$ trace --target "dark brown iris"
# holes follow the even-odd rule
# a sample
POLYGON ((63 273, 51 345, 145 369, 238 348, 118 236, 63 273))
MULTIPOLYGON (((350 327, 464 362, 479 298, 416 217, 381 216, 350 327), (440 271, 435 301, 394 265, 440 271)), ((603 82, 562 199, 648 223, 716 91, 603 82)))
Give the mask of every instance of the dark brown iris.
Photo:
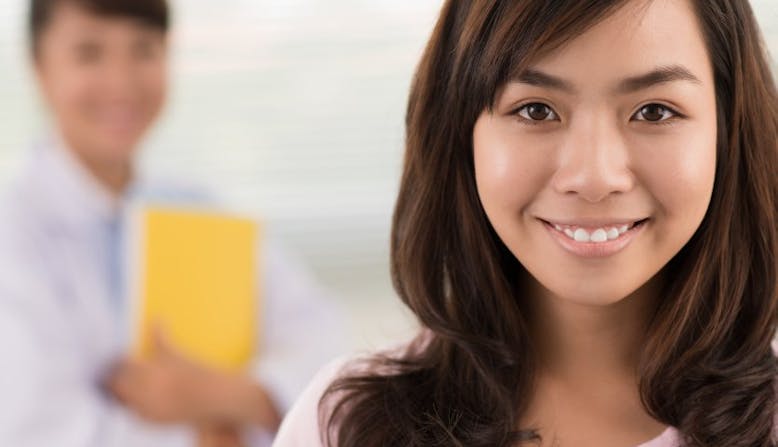
POLYGON ((527 105, 527 113, 530 118, 534 120, 540 121, 548 119, 548 118, 551 113, 551 109, 547 106, 543 104, 539 103, 535 103, 527 105))
POLYGON ((641 113, 644 119, 648 121, 661 121, 664 117, 665 107, 657 104, 652 104, 645 106, 641 109, 641 113))

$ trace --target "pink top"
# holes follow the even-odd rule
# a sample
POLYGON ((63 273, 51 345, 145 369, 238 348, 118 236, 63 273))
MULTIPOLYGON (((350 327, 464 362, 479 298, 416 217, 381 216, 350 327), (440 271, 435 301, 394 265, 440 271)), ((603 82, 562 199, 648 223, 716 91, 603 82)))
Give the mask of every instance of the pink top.
MULTIPOLYGON (((328 364, 319 372, 293 406, 284 419, 274 443, 273 447, 324 447, 320 437, 320 430, 318 414, 318 403, 327 387, 335 380, 343 367, 347 363, 347 359, 342 358, 328 364)), ((679 433, 674 427, 668 427, 661 435, 635 447, 679 447, 680 443, 679 433)))

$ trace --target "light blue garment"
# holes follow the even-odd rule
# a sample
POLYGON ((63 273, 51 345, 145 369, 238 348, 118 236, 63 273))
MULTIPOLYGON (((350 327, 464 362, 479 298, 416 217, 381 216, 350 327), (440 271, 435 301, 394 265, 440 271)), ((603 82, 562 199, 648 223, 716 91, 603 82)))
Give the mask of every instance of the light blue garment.
MULTIPOLYGON (((129 304, 122 274, 124 253, 123 220, 129 201, 146 200, 204 205, 208 195, 179 184, 139 181, 124 200, 111 197, 60 144, 45 144, 35 149, 21 176, 0 200, 0 394, 0 446, 55 447, 194 447, 193 434, 185 427, 160 427, 143 422, 100 390, 106 373, 125 352, 129 304)), ((303 268, 292 257, 272 243, 264 244, 261 251, 262 301, 262 334, 258 334, 261 356, 252 369, 254 375, 271 393, 282 408, 288 408, 320 365, 340 352, 343 331, 338 312, 303 268)), ((254 445, 268 445, 269 437, 259 434, 254 445)))
POLYGON ((123 248, 123 229, 124 225, 120 216, 117 216, 105 222, 105 234, 108 260, 106 274, 108 278, 109 288, 109 296, 112 305, 119 315, 121 315, 121 310, 124 306, 125 291, 124 282, 123 261, 125 254, 123 248))

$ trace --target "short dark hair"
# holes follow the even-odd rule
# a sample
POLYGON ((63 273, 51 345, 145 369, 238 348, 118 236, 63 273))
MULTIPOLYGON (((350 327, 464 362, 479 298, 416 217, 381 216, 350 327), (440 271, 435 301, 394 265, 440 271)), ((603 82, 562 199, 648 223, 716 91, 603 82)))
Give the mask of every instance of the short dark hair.
POLYGON ((164 32, 168 31, 170 24, 170 10, 167 0, 30 0, 28 27, 29 39, 31 50, 35 51, 41 34, 51 19, 53 13, 58 6, 67 2, 75 4, 95 14, 102 16, 132 18, 159 29, 164 32))

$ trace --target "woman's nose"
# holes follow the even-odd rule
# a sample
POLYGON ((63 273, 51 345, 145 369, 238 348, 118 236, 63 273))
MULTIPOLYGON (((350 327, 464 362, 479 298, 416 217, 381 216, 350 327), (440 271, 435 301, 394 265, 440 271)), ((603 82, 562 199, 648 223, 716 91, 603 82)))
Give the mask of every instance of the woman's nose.
POLYGON ((622 134, 616 125, 602 119, 589 121, 572 127, 564 141, 559 156, 558 166, 553 178, 553 187, 558 193, 568 195, 574 194, 587 201, 593 203, 602 201, 611 195, 627 192, 634 187, 635 180, 630 165, 629 153, 622 134))

